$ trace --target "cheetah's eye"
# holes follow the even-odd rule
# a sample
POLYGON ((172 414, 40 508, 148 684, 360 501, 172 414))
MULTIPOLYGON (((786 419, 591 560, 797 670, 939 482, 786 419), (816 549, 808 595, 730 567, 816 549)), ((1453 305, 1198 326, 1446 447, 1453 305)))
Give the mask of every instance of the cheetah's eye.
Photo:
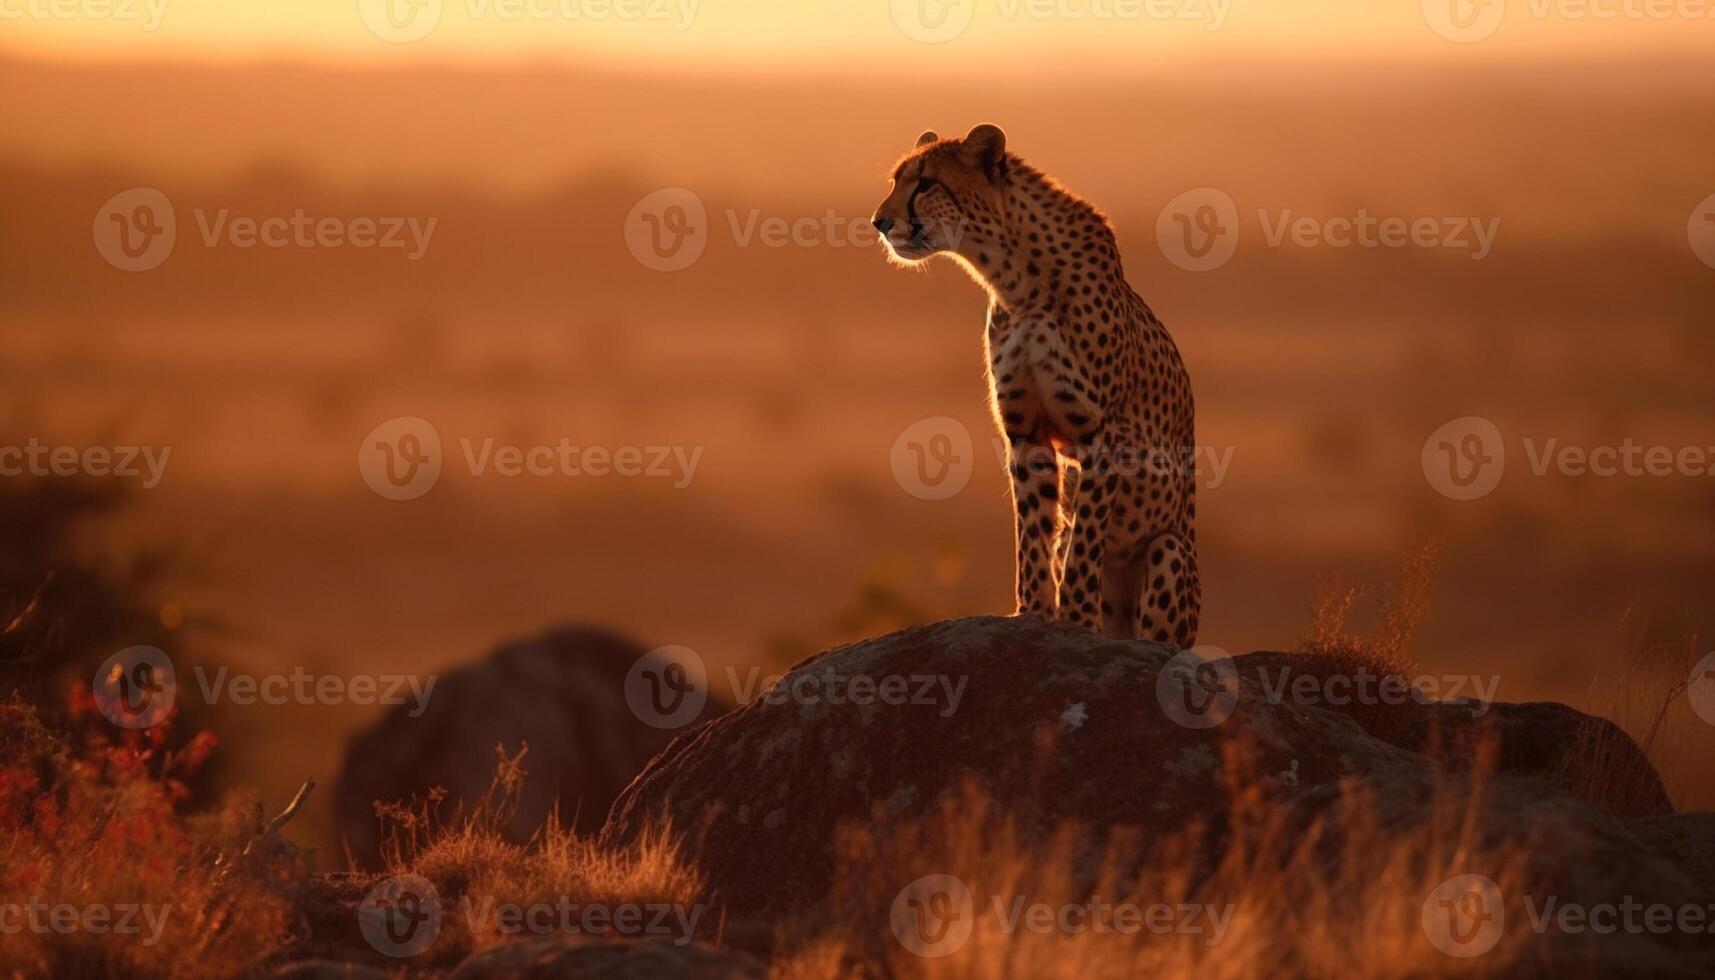
POLYGON ((928 191, 932 189, 941 189, 943 193, 947 193, 940 183, 934 179, 926 176, 917 178, 916 184, 911 193, 910 198, 913 203, 928 191))

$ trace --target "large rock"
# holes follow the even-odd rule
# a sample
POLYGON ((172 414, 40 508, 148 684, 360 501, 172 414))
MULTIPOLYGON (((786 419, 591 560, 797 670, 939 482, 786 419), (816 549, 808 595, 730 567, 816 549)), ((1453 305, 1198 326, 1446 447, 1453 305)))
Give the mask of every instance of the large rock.
MULTIPOLYGON (((605 844, 625 845, 665 816, 680 834, 685 855, 705 874, 713 898, 741 911, 785 914, 827 901, 834 876, 836 829, 848 823, 877 831, 928 814, 973 779, 1017 816, 1022 834, 1043 836, 1068 820, 1094 829, 1138 828, 1146 841, 1202 825, 1215 851, 1239 787, 1305 828, 1370 818, 1388 833, 1422 832, 1450 791, 1477 819, 1476 842, 1499 853, 1530 843, 1525 872, 1564 901, 1619 902, 1624 895, 1677 904, 1715 901, 1715 883, 1686 871, 1708 860, 1711 827, 1694 815, 1673 815, 1652 769, 1622 731, 1563 706, 1424 702, 1412 697, 1354 708, 1281 693, 1279 668, 1327 678, 1331 664, 1306 655, 1260 654, 1232 659, 1219 668, 1160 644, 1111 640, 1032 618, 985 617, 914 628, 823 653, 793 668, 776 690, 675 741, 616 801, 602 834, 605 844), (881 704, 814 696, 862 676, 881 689, 885 677, 934 678, 934 687, 908 680, 908 692, 936 694, 921 703, 881 704), (1614 799, 1600 776, 1617 762, 1620 770, 1648 772, 1643 791, 1614 799), (1607 747, 1596 763, 1585 764, 1574 750, 1592 737, 1607 747), (1471 761, 1485 746, 1494 763, 1481 779, 1470 776, 1471 761), (1370 800, 1369 814, 1351 813, 1355 797, 1370 800)), ((1706 935, 1696 953, 1709 957, 1706 935)))
POLYGON ((766 967, 742 952, 712 948, 696 943, 679 943, 656 939, 638 941, 573 938, 549 938, 514 941, 474 954, 451 973, 450 980, 531 980, 547 976, 563 980, 764 980, 766 967))
MULTIPOLYGON (((420 796, 436 785, 448 791, 443 812, 481 800, 495 772, 497 744, 514 753, 527 742, 526 777, 518 805, 504 829, 513 840, 524 841, 547 820, 557 803, 562 819, 589 833, 598 828, 612 800, 679 729, 666 730, 648 725, 626 704, 625 675, 647 651, 635 643, 601 630, 567 628, 505 646, 480 663, 440 676, 420 717, 410 717, 410 704, 391 707, 374 725, 351 740, 335 794, 338 828, 361 865, 372 868, 378 860, 378 826, 372 804, 420 796)), ((719 713, 724 706, 711 699, 697 720, 719 713)))

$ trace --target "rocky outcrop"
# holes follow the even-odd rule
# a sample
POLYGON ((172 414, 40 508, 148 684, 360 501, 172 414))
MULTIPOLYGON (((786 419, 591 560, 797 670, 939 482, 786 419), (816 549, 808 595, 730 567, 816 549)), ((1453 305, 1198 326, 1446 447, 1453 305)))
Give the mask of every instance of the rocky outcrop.
POLYGON ((654 940, 632 941, 566 938, 517 940, 473 955, 450 974, 450 980, 532 980, 543 976, 567 980, 763 980, 767 973, 762 964, 741 952, 717 950, 700 944, 654 940))
MULTIPOLYGON (((494 774, 497 744, 512 753, 527 742, 526 777, 517 808, 504 828, 511 839, 524 841, 547 820, 557 804, 563 819, 588 832, 598 828, 612 800, 677 731, 648 725, 628 705, 625 693, 626 674, 647 650, 630 641, 596 629, 560 629, 530 640, 506 645, 482 662, 440 676, 419 716, 411 717, 415 704, 396 705, 349 743, 334 802, 339 831, 362 866, 373 867, 378 858, 378 829, 373 802, 405 800, 437 786, 449 791, 442 805, 448 813, 482 798, 494 774)), ((692 725, 724 709, 712 698, 692 725)))
MULTIPOLYGON (((1317 681, 1281 688, 1279 669, 1327 680, 1330 664, 1304 655, 1259 654, 1211 663, 1164 646, 1107 639, 1032 618, 984 617, 914 628, 823 653, 796 666, 772 692, 673 742, 616 801, 603 832, 604 844, 625 845, 666 816, 717 899, 735 909, 765 915, 816 906, 827 899, 835 870, 835 841, 843 824, 878 830, 928 814, 973 779, 1017 816, 1021 833, 1043 835, 1067 821, 1092 829, 1137 828, 1147 840, 1203 825, 1216 852, 1238 791, 1303 825, 1355 820, 1350 800, 1362 795, 1383 832, 1421 831, 1448 799, 1474 816, 1476 843, 1497 853, 1519 850, 1528 880, 1542 883, 1562 902, 1619 902, 1623 896, 1678 905, 1715 902, 1715 882, 1695 872, 1708 866, 1713 829, 1703 815, 1673 815, 1655 772, 1623 731, 1561 705, 1426 701, 1409 695, 1382 703, 1338 704, 1317 681), (1636 788, 1619 795, 1605 789, 1609 772, 1629 772, 1636 788), (1479 779, 1470 772, 1479 756, 1492 761, 1479 779), (1604 751, 1581 754, 1593 737, 1604 751)), ((1643 939, 1655 949, 1685 940, 1705 964, 1709 936, 1643 939)))

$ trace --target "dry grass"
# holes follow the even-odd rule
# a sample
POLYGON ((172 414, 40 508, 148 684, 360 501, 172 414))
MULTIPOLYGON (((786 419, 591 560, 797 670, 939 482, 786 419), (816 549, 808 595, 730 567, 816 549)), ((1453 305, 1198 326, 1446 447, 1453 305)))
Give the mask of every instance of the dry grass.
POLYGON ((1381 590, 1379 612, 1372 627, 1365 633, 1355 633, 1349 624, 1355 607, 1370 594, 1370 590, 1345 585, 1337 578, 1327 585, 1313 607, 1311 622, 1298 642, 1301 651, 1326 655, 1338 661, 1364 666, 1385 674, 1406 674, 1416 663, 1411 651, 1412 637, 1428 610, 1429 587, 1439 560, 1439 546, 1427 543, 1406 554, 1397 581, 1381 590))
MULTIPOLYGON (((1428 823, 1403 834, 1379 825, 1373 800, 1354 788, 1343 792, 1321 819, 1305 822, 1292 811, 1266 801, 1255 780, 1229 779, 1234 811, 1220 826, 1195 828, 1162 840, 1125 830, 1092 836, 1075 824, 1061 825, 1045 845, 1022 832, 1012 810, 972 786, 930 815, 882 833, 861 825, 845 829, 839 841, 839 873, 827 905, 773 921, 723 921, 727 936, 765 937, 739 945, 769 957, 770 980, 890 977, 936 980, 1174 977, 1507 975, 1527 953, 1518 930, 1474 964, 1448 957, 1430 943, 1421 925, 1424 900, 1445 880, 1466 873, 1484 874, 1509 894, 1523 894, 1523 848, 1489 849, 1478 839, 1483 766, 1474 775, 1449 779, 1433 796, 1428 823), (905 885, 927 875, 955 875, 973 895, 971 937, 951 955, 927 959, 903 944, 890 926, 890 914, 905 885), (1108 907, 1165 908, 1198 931, 1078 932, 1007 925, 1014 903, 1088 907, 1093 899, 1108 907)), ((502 788, 480 809, 439 828, 416 824, 406 836, 424 845, 395 849, 390 873, 418 873, 436 885, 445 908, 481 896, 508 903, 706 902, 703 883, 677 856, 669 828, 659 828, 638 847, 617 855, 554 825, 526 846, 506 843, 493 828, 508 795, 502 788)), ((467 954, 510 939, 447 915, 432 953, 410 963, 413 970, 440 971, 467 954)), ((1234 747, 1223 772, 1251 772, 1244 750, 1234 747)), ((518 758, 503 758, 497 784, 522 776, 518 758)), ((698 939, 719 946, 723 930, 702 930, 698 939)), ((402 814, 428 812, 422 801, 399 809, 402 814)))
MULTIPOLYGON (((525 777, 526 744, 512 757, 496 746, 496 772, 487 794, 473 806, 444 819, 436 816, 442 796, 438 790, 416 800, 376 806, 384 827, 384 875, 416 874, 433 883, 445 912, 431 963, 448 963, 508 939, 486 911, 498 906, 555 907, 565 904, 606 907, 648 903, 703 908, 701 878, 679 860, 670 827, 661 825, 634 846, 620 851, 606 850, 569 828, 553 813, 533 839, 521 845, 507 840, 502 828, 511 816, 525 777)), ((701 914, 698 927, 711 937, 720 924, 718 914, 701 914)))
MULTIPOLYGON (((444 973, 470 954, 514 939, 468 910, 485 902, 515 905, 663 903, 706 910, 695 938, 713 946, 729 941, 770 958, 770 980, 890 977, 934 980, 1265 976, 1500 976, 1528 966, 1527 931, 1510 929, 1497 948, 1474 961, 1450 959, 1431 944, 1422 925, 1423 902, 1440 882, 1467 872, 1486 875, 1511 897, 1532 890, 1523 870, 1528 841, 1500 849, 1483 843, 1479 818, 1487 760, 1436 788, 1424 822, 1403 831, 1381 825, 1375 799, 1348 787, 1313 821, 1266 799, 1241 744, 1233 744, 1223 767, 1232 810, 1221 822, 1164 838, 1062 825, 1045 843, 1023 832, 1011 808, 972 787, 926 817, 883 832, 860 825, 841 834, 836 885, 826 905, 783 920, 729 920, 711 905, 701 877, 679 858, 670 827, 661 826, 632 849, 608 851, 552 821, 526 845, 507 843, 499 830, 524 778, 524 755, 498 755, 495 784, 480 806, 438 822, 434 797, 379 808, 390 826, 387 874, 418 874, 433 882, 447 911, 432 949, 404 963, 384 963, 361 944, 347 907, 322 908, 338 937, 321 936, 315 953, 427 976, 444 973), (932 873, 957 876, 973 895, 970 940, 950 955, 927 959, 901 944, 889 921, 904 885, 932 873), (1198 931, 1078 932, 1007 925, 1014 903, 1088 907, 1093 898, 1108 906, 1167 907, 1167 922, 1186 922, 1198 931)), ((260 812, 236 806, 199 817, 174 813, 173 761, 116 772, 95 770, 89 748, 43 731, 27 708, 6 708, 3 749, 23 762, 0 771, 0 883, 8 895, 32 893, 54 902, 158 902, 173 908, 163 939, 154 945, 90 935, 0 936, 0 957, 24 976, 238 976, 303 955, 314 945, 295 946, 301 868, 291 861, 231 862, 260 826, 260 812), (22 773, 57 773, 53 786, 31 783, 22 773)), ((348 882, 359 892, 375 878, 348 882)))
POLYGON ((854 974, 956 980, 983 978, 1079 978, 1186 977, 1507 975, 1525 953, 1516 933, 1473 965, 1448 957, 1429 942, 1422 925, 1423 903, 1437 885, 1457 875, 1480 872, 1514 895, 1523 874, 1519 853, 1485 850, 1477 834, 1480 781, 1451 783, 1437 794, 1429 824, 1405 835, 1378 826, 1371 799, 1348 790, 1325 818, 1307 826, 1241 790, 1219 859, 1205 863, 1204 835, 1195 829, 1163 842, 1111 833, 1093 853, 1080 827, 1064 826, 1047 848, 1026 843, 1005 811, 974 790, 933 816, 882 839, 859 831, 844 841, 836 925, 777 957, 774 976, 793 980, 854 974), (904 947, 888 924, 888 911, 907 883, 937 874, 954 875, 972 895, 972 931, 966 944, 945 957, 927 958, 904 947), (1086 906, 1096 897, 1108 906, 1172 907, 1170 920, 1199 928, 1128 934, 1031 930, 1006 923, 1016 900, 1031 904, 1086 906), (1184 919, 1183 905, 1201 910, 1184 919))
POLYGON ((1613 721, 1620 730, 1593 727, 1585 731, 1570 757, 1584 760, 1575 775, 1582 788, 1604 787, 1619 799, 1633 795, 1658 776, 1677 807, 1684 805, 1687 788, 1715 771, 1707 725, 1694 714, 1686 698, 1694 665, 1705 652, 1695 631, 1687 627, 1677 638, 1650 642, 1640 629, 1631 641, 1631 650, 1617 676, 1595 680, 1591 685, 1590 710, 1613 721), (1624 744, 1627 735, 1634 741, 1650 764, 1643 766, 1639 757, 1624 744))

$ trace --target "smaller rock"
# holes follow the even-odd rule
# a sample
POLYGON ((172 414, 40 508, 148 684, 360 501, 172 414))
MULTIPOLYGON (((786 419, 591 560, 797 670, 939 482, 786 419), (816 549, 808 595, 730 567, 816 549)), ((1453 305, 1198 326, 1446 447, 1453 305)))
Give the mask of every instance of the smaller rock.
POLYGON ((442 812, 455 813, 482 800, 494 776, 497 744, 512 753, 527 742, 526 776, 517 808, 503 828, 509 838, 521 843, 537 832, 557 806, 562 819, 585 833, 598 830, 613 799, 674 735, 726 710, 713 696, 681 730, 658 729, 639 719, 626 700, 625 681, 634 663, 649 652, 636 643, 599 629, 561 628, 530 640, 506 644, 484 661, 441 675, 417 718, 414 703, 396 705, 348 744, 344 766, 334 794, 338 829, 360 867, 375 868, 379 861, 379 828, 373 804, 418 798, 437 786, 447 790, 442 812))

